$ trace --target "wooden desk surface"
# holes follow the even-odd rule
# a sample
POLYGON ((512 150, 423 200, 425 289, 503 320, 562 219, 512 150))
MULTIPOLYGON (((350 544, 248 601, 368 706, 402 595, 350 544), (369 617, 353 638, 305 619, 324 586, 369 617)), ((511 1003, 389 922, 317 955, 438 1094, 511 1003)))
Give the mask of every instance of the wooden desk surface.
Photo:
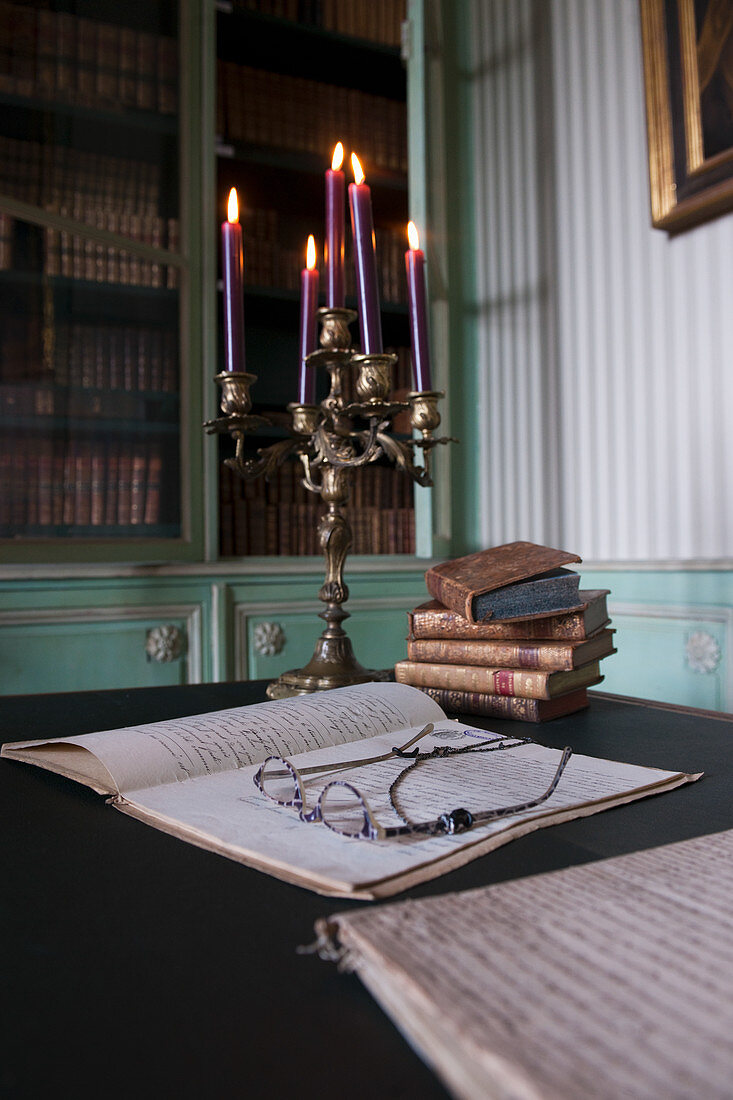
MULTIPOLYGON (((314 957, 295 954, 297 946, 311 943, 318 917, 359 904, 324 898, 196 848, 115 811, 89 789, 26 764, 0 761, 3 1023, 0 1032, 0 1090, 4 1096, 38 1098, 62 1091, 77 1098, 119 1088, 133 1097, 297 1098, 445 1098, 446 1092, 355 978, 314 957)), ((401 897, 461 890, 733 827, 733 717, 659 706, 595 693, 589 710, 539 726, 489 720, 471 723, 531 735, 553 746, 571 745, 579 752, 674 770, 706 772, 701 782, 584 819, 540 830, 401 897)), ((0 697, 0 726, 3 741, 68 735, 246 704, 262 697, 263 683, 243 683, 27 697, 0 697)))

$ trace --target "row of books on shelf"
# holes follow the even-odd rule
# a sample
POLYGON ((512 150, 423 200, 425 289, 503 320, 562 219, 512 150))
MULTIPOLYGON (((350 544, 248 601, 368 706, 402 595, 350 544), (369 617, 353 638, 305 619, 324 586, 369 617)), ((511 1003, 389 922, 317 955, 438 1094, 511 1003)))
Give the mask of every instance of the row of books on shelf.
POLYGON ((607 606, 608 590, 582 590, 578 573, 550 563, 568 559, 566 554, 523 541, 496 547, 427 569, 426 578, 427 591, 433 598, 410 611, 406 659, 395 664, 395 679, 422 689, 448 711, 536 722, 541 722, 582 709, 589 705, 588 688, 601 683, 600 661, 616 652, 607 606), (469 612, 470 600, 480 592, 482 596, 496 596, 498 609, 479 619, 469 612), (511 569, 512 557, 519 567, 511 569))
MULTIPOLYGON (((327 509, 303 484, 300 463, 284 463, 271 480, 244 481, 223 465, 220 474, 220 516, 221 552, 223 556, 258 555, 315 555, 321 552, 318 537, 318 521, 327 509)), ((375 466, 357 470, 346 512, 352 529, 352 554, 390 554, 415 553, 415 527, 411 483, 392 468, 375 466)))
POLYGON ((7 421, 21 417, 37 419, 45 417, 57 420, 122 421, 134 421, 142 423, 176 423, 178 415, 177 403, 161 407, 162 395, 147 396, 142 393, 128 393, 112 390, 77 388, 34 382, 9 384, 0 382, 0 418, 7 421))
POLYGON ((72 387, 113 393, 115 400, 119 390, 129 393, 176 393, 178 389, 178 340, 175 331, 158 327, 73 324, 58 323, 44 332, 41 319, 31 317, 6 318, 1 341, 2 365, 0 371, 1 401, 25 403, 29 400, 20 388, 29 382, 31 391, 38 390, 31 411, 47 415, 51 410, 49 403, 64 400, 52 392, 59 387, 72 387), (36 381, 44 383, 46 390, 36 385, 36 381))
POLYGON ((233 0, 233 9, 254 11, 262 14, 316 27, 331 32, 376 42, 390 46, 399 46, 401 39, 401 25, 406 16, 404 0, 351 0, 347 4, 342 0, 233 0))
MULTIPOLYGON (((241 479, 227 465, 222 465, 220 473, 221 498, 225 502, 247 500, 262 505, 288 503, 310 504, 316 496, 305 487, 303 468, 299 461, 284 461, 271 478, 241 479)), ((386 509, 391 508, 413 508, 413 488, 411 480, 393 467, 374 464, 355 469, 349 496, 349 505, 358 508, 369 506, 386 509)))
POLYGON ((174 38, 75 15, 69 12, 49 10, 2 0, 0 4, 0 22, 5 32, 0 38, 0 93, 43 99, 118 112, 131 108, 168 114, 176 113, 178 100, 178 47, 174 38))
POLYGON ((162 194, 162 171, 160 163, 81 150, 69 146, 14 138, 0 135, 0 193, 53 211, 70 210, 79 221, 90 215, 92 225, 96 224, 96 210, 103 209, 145 217, 159 214, 162 194))
MULTIPOLYGON (((44 227, 41 266, 44 275, 113 285, 144 287, 154 289, 176 289, 179 284, 178 266, 143 257, 132 248, 125 248, 66 230, 44 227)), ((179 247, 179 219, 116 211, 100 207, 88 207, 76 202, 71 208, 62 207, 55 212, 95 228, 109 231, 152 246, 177 252, 179 247)), ((25 244, 18 246, 16 227, 20 223, 10 215, 0 213, 0 271, 21 269, 34 264, 25 244)))
POLYGON ((404 174, 407 170, 406 102, 353 89, 223 61, 218 61, 217 131, 225 143, 246 143, 320 155, 327 161, 337 140, 341 140, 357 152, 368 176, 371 166, 404 174))
MULTIPOLYGON (((134 251, 101 242, 64 230, 44 228, 43 270, 48 275, 105 283, 156 288, 177 288, 179 280, 178 267, 142 257, 134 251)), ((179 245, 179 219, 111 210, 102 207, 90 208, 76 203, 70 209, 62 208, 57 213, 152 246, 177 252, 179 245)))
MULTIPOLYGON (((294 223, 282 224, 275 211, 253 210, 242 215, 245 277, 248 284, 261 287, 272 287, 292 291, 299 291, 308 231, 307 227, 296 227, 294 223)), ((382 303, 403 304, 408 300, 405 267, 406 236, 404 231, 378 228, 374 232, 376 243, 378 285, 382 303)), ((345 259, 345 288, 347 296, 355 296, 356 290, 352 246, 349 236, 345 259)))
MULTIPOLYGON (((262 505, 253 501, 240 501, 233 511, 222 509, 220 516, 220 551, 223 556, 314 556, 323 552, 318 537, 318 522, 326 507, 314 504, 285 503, 278 505, 262 505)), ((415 550, 414 510, 410 509, 348 508, 346 512, 352 531, 351 553, 369 555, 413 554, 415 550)))
POLYGON ((150 527, 161 523, 163 492, 163 446, 157 442, 103 441, 68 440, 63 442, 44 439, 31 441, 6 437, 0 456, 0 528, 13 534, 23 534, 29 529, 66 526, 90 527, 150 527))

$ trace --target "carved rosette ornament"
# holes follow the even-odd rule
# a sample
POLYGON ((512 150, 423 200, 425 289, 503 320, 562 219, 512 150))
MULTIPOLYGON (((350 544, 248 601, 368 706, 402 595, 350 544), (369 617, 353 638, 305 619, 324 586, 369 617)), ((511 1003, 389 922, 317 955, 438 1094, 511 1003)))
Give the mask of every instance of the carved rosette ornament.
POLYGON ((280 624, 273 622, 261 622, 255 626, 253 633, 253 649, 259 654, 265 656, 273 656, 278 654, 284 647, 286 640, 286 636, 280 624))
POLYGON ((708 632, 700 630, 692 632, 688 635, 686 646, 686 658, 688 666, 695 672, 706 674, 714 672, 721 662, 721 648, 715 638, 708 632))
POLYGON ((180 658, 184 649, 184 637, 182 632, 175 624, 168 624, 154 627, 147 631, 145 649, 148 660, 152 660, 161 663, 169 663, 180 658))

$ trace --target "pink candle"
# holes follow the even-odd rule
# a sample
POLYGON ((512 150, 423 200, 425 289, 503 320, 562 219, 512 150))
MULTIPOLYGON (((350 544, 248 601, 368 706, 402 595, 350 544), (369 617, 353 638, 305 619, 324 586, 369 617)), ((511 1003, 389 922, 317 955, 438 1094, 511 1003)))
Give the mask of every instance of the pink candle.
POLYGON ((315 266, 315 243, 313 235, 308 238, 306 254, 306 266, 301 273, 300 351, 300 362, 298 396, 298 404, 315 404, 315 371, 307 366, 306 357, 316 349, 316 318, 319 278, 319 274, 315 266))
POLYGON ((419 238, 417 230, 413 222, 409 222, 408 227, 409 250, 405 253, 408 294, 408 302, 412 349, 414 390, 423 392, 431 390, 430 354, 428 332, 425 274, 425 254, 419 247, 419 238))
POLYGON ((327 272, 327 284, 326 303, 329 308, 343 307, 345 302, 344 279, 344 218, 345 176, 341 168, 343 161, 343 145, 339 141, 334 150, 331 169, 326 171, 326 229, 325 256, 327 272))
POLYGON ((354 248, 356 282, 362 350, 362 354, 380 354, 383 350, 376 262, 376 252, 370 189, 364 181, 365 177, 356 154, 351 157, 355 181, 348 187, 354 248))
POLYGON ((226 371, 245 371, 243 301, 243 255, 242 230, 239 221, 238 205, 236 189, 232 188, 229 195, 227 221, 222 224, 222 255, 223 277, 224 314, 225 366, 226 371))

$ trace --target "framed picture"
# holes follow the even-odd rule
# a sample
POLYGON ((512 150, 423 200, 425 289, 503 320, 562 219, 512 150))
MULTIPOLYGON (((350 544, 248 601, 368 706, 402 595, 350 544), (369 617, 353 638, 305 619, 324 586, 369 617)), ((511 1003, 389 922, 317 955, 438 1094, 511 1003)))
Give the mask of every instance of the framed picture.
POLYGON ((733 209, 733 0, 640 0, 644 65, 652 224, 673 234, 733 209))

